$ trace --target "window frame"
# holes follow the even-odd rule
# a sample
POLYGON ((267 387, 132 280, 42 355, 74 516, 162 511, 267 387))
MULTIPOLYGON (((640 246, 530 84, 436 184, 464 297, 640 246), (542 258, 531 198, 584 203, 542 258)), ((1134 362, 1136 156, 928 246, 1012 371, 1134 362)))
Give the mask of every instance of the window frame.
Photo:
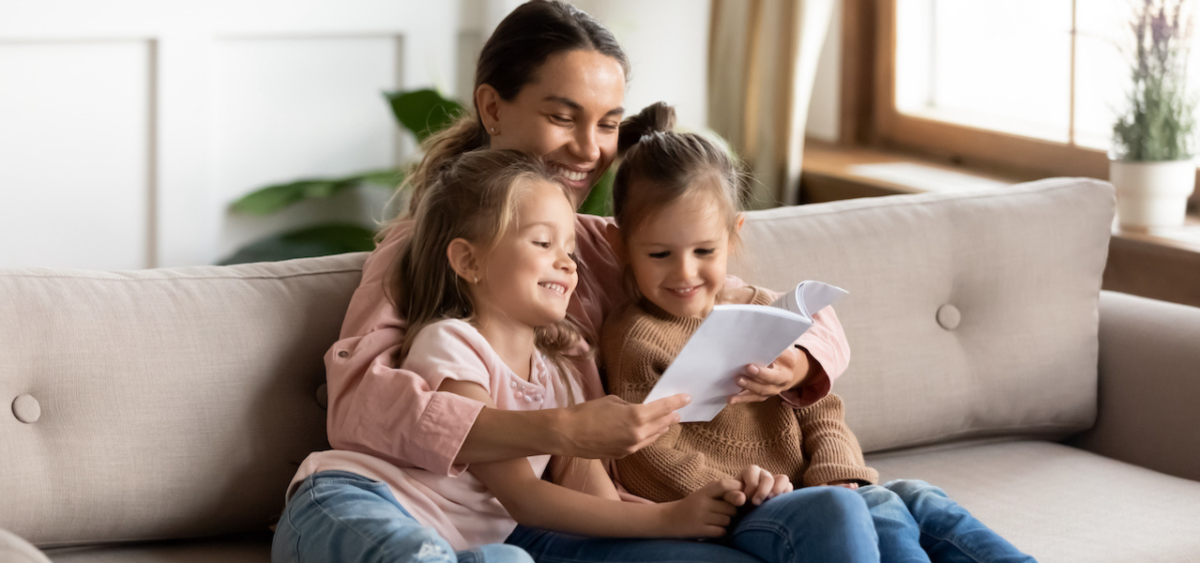
MULTIPOLYGON (((899 113, 895 103, 896 75, 897 0, 845 0, 845 9, 857 12, 874 11, 874 50, 872 60, 847 58, 844 73, 855 74, 854 65, 866 64, 873 68, 873 87, 865 89, 871 98, 871 142, 885 148, 917 153, 956 164, 1007 171, 1019 176, 1084 176, 1104 179, 1108 178, 1108 157, 1105 151, 1074 145, 1074 39, 1072 43, 1070 140, 1065 144, 899 113)), ((861 40, 866 17, 847 17, 844 40, 861 40), (858 30, 848 29, 853 24, 858 30)))

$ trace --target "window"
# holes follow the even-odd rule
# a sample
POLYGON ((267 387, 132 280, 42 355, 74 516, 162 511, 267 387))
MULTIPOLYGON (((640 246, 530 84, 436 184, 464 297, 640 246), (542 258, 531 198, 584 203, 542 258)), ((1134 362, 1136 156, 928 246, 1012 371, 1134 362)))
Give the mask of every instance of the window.
MULTIPOLYGON (((996 164, 1042 174, 1106 177, 1112 123, 1124 106, 1131 71, 1122 50, 1132 43, 1129 24, 1136 6, 1131 0, 884 0, 878 3, 880 17, 876 46, 875 129, 883 143, 963 161, 996 164)), ((1198 56, 1193 56, 1191 65, 1198 70, 1198 56)))

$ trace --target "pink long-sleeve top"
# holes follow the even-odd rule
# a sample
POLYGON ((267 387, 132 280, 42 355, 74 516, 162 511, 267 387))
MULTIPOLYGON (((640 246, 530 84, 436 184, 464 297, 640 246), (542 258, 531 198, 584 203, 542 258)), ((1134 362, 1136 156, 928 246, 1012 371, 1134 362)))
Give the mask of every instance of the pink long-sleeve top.
MULTIPOLYGON (((415 372, 394 367, 394 358, 405 335, 406 324, 385 294, 388 273, 409 230, 408 224, 394 227, 366 260, 360 285, 353 295, 339 339, 325 355, 329 396, 327 430, 333 449, 367 454, 399 467, 418 467, 440 475, 454 476, 466 469, 466 465, 453 463, 483 404, 459 395, 436 391, 438 386, 415 372)), ((621 269, 604 232, 613 219, 579 214, 575 217, 579 281, 568 310, 581 324, 587 338, 597 343, 605 315, 626 300, 621 284, 621 269)), ((845 370, 849 360, 849 350, 842 327, 831 307, 814 316, 815 324, 797 341, 823 369, 822 378, 807 387, 803 397, 795 395, 786 398, 795 405, 811 404, 828 393, 831 382, 845 370)), ((604 392, 594 361, 577 364, 584 400, 602 397, 604 392)), ((729 287, 744 285, 739 279, 730 278, 729 287)))
MULTIPOLYGON (((306 475, 327 470, 349 471, 386 484, 392 494, 417 522, 436 530, 457 551, 488 544, 503 542, 516 526, 516 522, 483 483, 469 472, 454 476, 411 467, 401 468, 368 454, 337 449, 309 454, 289 488, 289 498, 306 475)), ((478 330, 464 320, 450 319, 428 325, 417 334, 402 367, 420 375, 434 389, 447 379, 476 383, 488 393, 497 409, 529 410, 567 406, 569 397, 583 392, 574 378, 564 379, 550 361, 537 352, 530 359, 530 375, 527 381, 513 373, 478 330)), ((549 455, 527 457, 535 474, 542 475, 550 459, 549 455)))

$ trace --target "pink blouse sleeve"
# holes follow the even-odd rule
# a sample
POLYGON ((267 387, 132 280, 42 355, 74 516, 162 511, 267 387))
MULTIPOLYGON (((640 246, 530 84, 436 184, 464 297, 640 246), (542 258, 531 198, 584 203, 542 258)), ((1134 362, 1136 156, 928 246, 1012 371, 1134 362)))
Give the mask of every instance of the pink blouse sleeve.
POLYGON ((439 392, 415 372, 394 368, 394 358, 405 336, 406 323, 400 318, 385 292, 388 271, 409 229, 404 225, 394 229, 365 262, 362 281, 351 299, 339 339, 325 355, 329 396, 327 426, 330 443, 334 448, 373 455, 401 467, 419 467, 439 474, 456 475, 465 469, 466 465, 455 465, 454 461, 483 404, 455 394, 439 392))

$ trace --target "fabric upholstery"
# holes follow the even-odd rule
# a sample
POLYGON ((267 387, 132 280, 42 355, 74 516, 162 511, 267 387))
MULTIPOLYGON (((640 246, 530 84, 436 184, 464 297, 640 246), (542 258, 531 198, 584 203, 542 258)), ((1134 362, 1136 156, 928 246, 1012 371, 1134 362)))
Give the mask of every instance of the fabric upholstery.
POLYGON ((882 481, 903 478, 921 479, 940 487, 983 522, 1041 563, 1087 562, 1092 563, 1176 563, 1200 561, 1200 482, 1177 478, 1056 443, 1033 441, 1019 441, 971 445, 953 444, 867 457, 867 463, 880 471, 882 481))
POLYGON ((744 251, 733 273, 754 284, 781 290, 809 278, 840 286, 851 292, 835 306, 849 340, 853 359, 835 389, 846 401, 847 421, 867 452, 974 436, 1024 434, 1061 437, 1091 426, 1096 410, 1097 302, 1114 210, 1113 190, 1107 183, 1084 179, 1052 179, 999 189, 861 199, 818 205, 784 208, 749 214, 742 232, 744 251))
POLYGON ((0 529, 0 562, 9 563, 48 563, 49 559, 35 547, 23 539, 6 530, 0 529))
POLYGON ((282 510, 284 489, 299 464, 310 451, 325 448, 324 413, 314 397, 324 378, 322 357, 335 338, 366 255, 357 255, 230 267, 199 267, 111 273, 53 269, 0 270, 0 399, 5 405, 0 421, 0 525, 39 546, 184 537, 265 529, 282 510), (31 424, 19 421, 6 406, 23 394, 33 397, 40 406, 40 418, 31 424))
POLYGON ((170 541, 125 545, 114 545, 66 548, 49 551, 50 560, 54 563, 269 563, 272 537, 270 531, 211 539, 170 541))
POLYGON ((1099 417, 1094 428, 1080 437, 1077 444, 1097 453, 1174 475, 1200 481, 1200 409, 1196 408, 1200 393, 1200 308, 1186 306, 1112 292, 1103 292, 1100 301, 1099 417))

